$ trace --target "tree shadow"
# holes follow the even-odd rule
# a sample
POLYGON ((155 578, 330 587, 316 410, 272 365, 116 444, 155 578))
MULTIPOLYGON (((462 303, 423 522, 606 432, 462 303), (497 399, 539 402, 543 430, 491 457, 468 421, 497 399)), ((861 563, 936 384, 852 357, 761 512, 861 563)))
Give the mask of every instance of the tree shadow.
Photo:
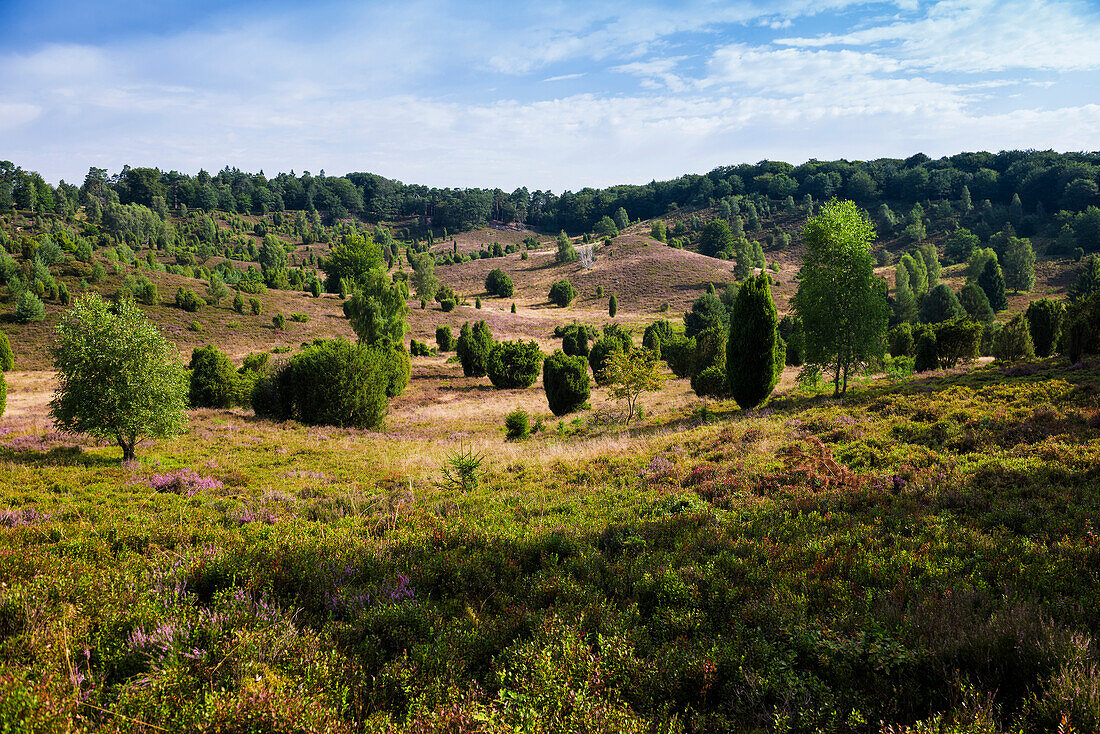
POLYGON ((85 453, 80 446, 61 446, 44 451, 29 449, 19 450, 7 448, 0 450, 0 454, 6 461, 23 466, 44 466, 67 467, 81 466, 88 468, 119 467, 121 461, 117 458, 85 453))

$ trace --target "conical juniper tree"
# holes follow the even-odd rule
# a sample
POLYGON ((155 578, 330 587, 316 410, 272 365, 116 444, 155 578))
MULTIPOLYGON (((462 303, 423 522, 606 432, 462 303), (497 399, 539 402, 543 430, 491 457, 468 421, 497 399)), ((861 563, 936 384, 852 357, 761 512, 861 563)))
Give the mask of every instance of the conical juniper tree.
POLYGON ((742 409, 750 409, 760 404, 771 394, 782 373, 786 351, 778 333, 778 316, 771 293, 769 276, 764 272, 748 279, 739 290, 731 313, 726 355, 726 368, 731 394, 742 409))

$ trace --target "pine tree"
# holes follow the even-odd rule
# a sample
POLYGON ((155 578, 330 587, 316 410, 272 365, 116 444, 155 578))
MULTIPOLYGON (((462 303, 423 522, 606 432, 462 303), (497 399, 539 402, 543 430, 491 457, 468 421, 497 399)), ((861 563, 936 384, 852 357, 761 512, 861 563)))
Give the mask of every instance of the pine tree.
POLYGON ((770 279, 765 272, 747 280, 739 291, 731 314, 726 359, 726 368, 731 394, 742 409, 750 409, 760 404, 771 394, 781 375, 785 362, 785 351, 778 333, 778 318, 770 288, 770 279))
POLYGON ((966 313, 955 294, 947 284, 941 283, 931 290, 922 301, 920 312, 921 322, 936 324, 952 319, 965 317, 966 313))

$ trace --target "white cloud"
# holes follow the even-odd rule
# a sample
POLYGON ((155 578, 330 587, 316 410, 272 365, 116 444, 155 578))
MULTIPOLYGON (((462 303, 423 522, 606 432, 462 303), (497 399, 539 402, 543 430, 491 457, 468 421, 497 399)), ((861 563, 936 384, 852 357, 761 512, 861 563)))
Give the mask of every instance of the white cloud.
POLYGON ((1084 4, 1054 0, 1013 0, 1006 2, 991 0, 945 0, 930 5, 923 17, 874 26, 848 33, 778 39, 777 43, 793 46, 807 47, 892 45, 899 60, 912 67, 944 72, 984 73, 1017 69, 1061 71, 1100 69, 1100 17, 1094 8, 1084 4))

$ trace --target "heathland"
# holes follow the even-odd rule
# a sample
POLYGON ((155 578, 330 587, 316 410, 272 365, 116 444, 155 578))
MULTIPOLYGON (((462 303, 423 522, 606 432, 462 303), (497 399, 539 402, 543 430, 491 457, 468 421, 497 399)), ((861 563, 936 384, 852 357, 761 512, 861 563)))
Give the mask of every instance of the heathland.
POLYGON ((0 163, 0 293, 12 359, 0 429, 0 731, 406 732, 1083 732, 1100 730, 1100 365, 1098 345, 1100 219, 1097 156, 1010 152, 890 161, 742 165, 667 182, 561 194, 425 188, 364 174, 273 177, 230 170, 191 177, 144 168, 91 172, 82 186, 50 186, 35 174, 0 163), (113 440, 60 430, 51 417, 58 324, 90 293, 136 305, 197 374, 228 356, 227 393, 216 408, 195 385, 182 433, 141 442, 128 462, 113 440), (857 202, 875 228, 872 275, 885 298, 880 349, 854 361, 844 394, 807 360, 798 298, 810 245, 802 236, 834 195, 857 202), (484 321, 492 342, 533 342, 542 354, 628 340, 658 356, 659 388, 626 405, 595 358, 591 393, 573 411, 552 414, 541 371, 473 376, 439 330, 484 321), (387 391, 381 420, 325 421, 289 400, 289 364, 323 364, 325 344, 338 337, 410 360, 408 383, 387 391), (767 281, 787 355, 770 398, 748 410, 731 400, 723 356, 739 296, 767 281), (380 285, 338 266, 361 255, 385 278, 380 285), (287 390, 280 405, 255 384, 287 390))

